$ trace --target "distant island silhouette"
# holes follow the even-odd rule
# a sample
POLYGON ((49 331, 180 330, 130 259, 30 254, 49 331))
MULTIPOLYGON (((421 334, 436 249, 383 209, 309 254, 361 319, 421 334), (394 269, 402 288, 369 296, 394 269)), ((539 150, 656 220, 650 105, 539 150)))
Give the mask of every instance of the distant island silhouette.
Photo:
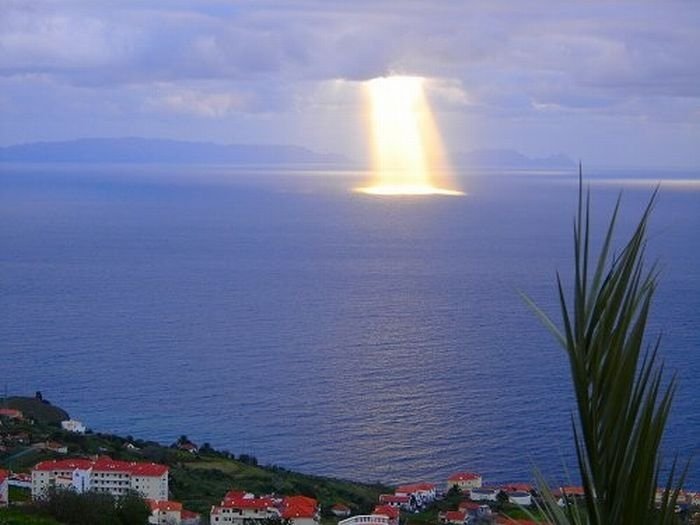
MULTIPOLYGON (((331 153, 320 153, 304 147, 292 145, 258 144, 224 144, 163 139, 130 137, 126 138, 86 138, 66 141, 36 142, 0 147, 0 162, 15 163, 158 163, 207 164, 282 165, 302 164, 311 165, 357 165, 354 161, 342 155, 331 153)), ((540 158, 531 158, 517 151, 508 149, 477 149, 472 151, 453 154, 451 161, 458 166, 462 165, 501 168, 570 168, 576 165, 567 155, 558 154, 540 158)))
POLYGON ((232 144, 227 145, 207 142, 194 142, 174 140, 128 137, 130 138, 89 138, 56 142, 38 142, 9 146, 0 148, 0 162, 65 163, 176 163, 199 164, 299 164, 342 163, 348 161, 342 155, 318 153, 302 147, 292 145, 232 144))

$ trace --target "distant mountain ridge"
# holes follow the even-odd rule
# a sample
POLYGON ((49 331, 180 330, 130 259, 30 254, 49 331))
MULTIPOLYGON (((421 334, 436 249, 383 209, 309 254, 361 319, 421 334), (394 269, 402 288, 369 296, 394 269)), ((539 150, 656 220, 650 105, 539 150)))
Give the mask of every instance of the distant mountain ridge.
MULTIPOLYGON (((291 145, 242 144, 223 144, 162 139, 129 137, 125 138, 90 138, 52 142, 38 142, 0 147, 0 162, 33 163, 155 163, 277 165, 286 164, 353 164, 346 157, 336 154, 319 153, 303 147, 291 145)), ((452 155, 452 162, 456 165, 503 168, 570 168, 576 165, 567 155, 560 154, 539 158, 530 158, 515 150, 503 149, 479 149, 452 155)))
POLYGON ((342 155, 318 153, 303 147, 290 145, 238 144, 227 145, 205 142, 194 142, 164 139, 131 138, 90 138, 56 142, 40 142, 9 146, 0 148, 0 162, 77 163, 207 163, 263 164, 331 163, 348 162, 342 155))
POLYGON ((571 158, 563 154, 557 154, 539 158, 530 158, 517 151, 508 149, 477 149, 469 152, 457 154, 453 156, 453 161, 457 164, 465 164, 483 167, 514 168, 567 168, 574 167, 576 164, 571 158))

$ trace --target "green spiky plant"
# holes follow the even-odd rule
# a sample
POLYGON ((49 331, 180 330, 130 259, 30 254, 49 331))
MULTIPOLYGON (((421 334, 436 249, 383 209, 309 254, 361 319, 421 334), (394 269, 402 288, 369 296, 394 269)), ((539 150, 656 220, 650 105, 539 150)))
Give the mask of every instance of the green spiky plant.
POLYGON ((652 298, 657 285, 658 272, 655 266, 646 269, 644 265, 647 225, 658 191, 653 194, 633 234, 618 256, 611 256, 611 245, 620 203, 618 199, 595 265, 590 261, 590 190, 584 194, 580 167, 578 210, 574 226, 575 271, 572 300, 567 302, 561 279, 557 273, 557 283, 563 326, 562 330, 529 299, 524 297, 567 352, 579 417, 571 416, 580 475, 585 495, 581 503, 566 501, 561 508, 541 475, 536 473, 542 498, 541 509, 551 523, 559 525, 603 525, 670 524, 675 522, 674 509, 687 468, 676 478, 674 461, 660 508, 655 508, 655 495, 660 475, 660 444, 676 388, 676 376, 664 381, 663 366, 658 361, 659 338, 652 346, 646 343, 644 334, 652 298))

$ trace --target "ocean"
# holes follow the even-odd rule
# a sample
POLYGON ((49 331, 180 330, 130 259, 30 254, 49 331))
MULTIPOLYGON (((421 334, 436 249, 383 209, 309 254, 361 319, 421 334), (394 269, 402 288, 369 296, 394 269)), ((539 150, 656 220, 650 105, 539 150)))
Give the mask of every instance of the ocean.
MULTIPOLYGON (((362 181, 362 173, 313 169, 139 166, 5 166, 0 167, 0 383, 12 394, 32 395, 36 390, 95 430, 171 442, 184 433, 195 442, 256 456, 261 463, 350 479, 391 483, 419 480, 442 481, 455 470, 480 471, 486 483, 531 480, 535 465, 554 480, 566 481, 565 469, 575 472, 570 416, 574 408, 566 356, 519 295, 523 292, 556 317, 555 271, 570 283, 572 260, 572 226, 577 194, 576 172, 464 171, 459 178, 468 196, 387 198, 351 193, 362 181)), ((677 372, 679 387, 664 444, 664 458, 697 456, 686 485, 700 490, 700 173, 666 170, 590 170, 585 173, 591 188, 596 230, 601 235, 615 200, 622 190, 620 240, 638 220, 657 180, 664 180, 651 222, 648 258, 660 262, 661 274, 648 334, 662 334, 661 353, 669 373, 677 372)))

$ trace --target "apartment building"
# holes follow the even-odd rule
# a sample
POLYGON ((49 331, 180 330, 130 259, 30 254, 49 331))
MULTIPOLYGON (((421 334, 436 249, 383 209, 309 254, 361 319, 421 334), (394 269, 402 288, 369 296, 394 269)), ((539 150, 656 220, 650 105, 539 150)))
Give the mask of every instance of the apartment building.
POLYGON ((32 498, 37 499, 52 487, 70 488, 80 493, 87 491, 107 492, 117 497, 122 496, 132 489, 146 498, 156 500, 168 500, 168 468, 161 464, 117 461, 104 456, 94 460, 77 458, 61 460, 44 461, 36 465, 32 470, 32 498))

